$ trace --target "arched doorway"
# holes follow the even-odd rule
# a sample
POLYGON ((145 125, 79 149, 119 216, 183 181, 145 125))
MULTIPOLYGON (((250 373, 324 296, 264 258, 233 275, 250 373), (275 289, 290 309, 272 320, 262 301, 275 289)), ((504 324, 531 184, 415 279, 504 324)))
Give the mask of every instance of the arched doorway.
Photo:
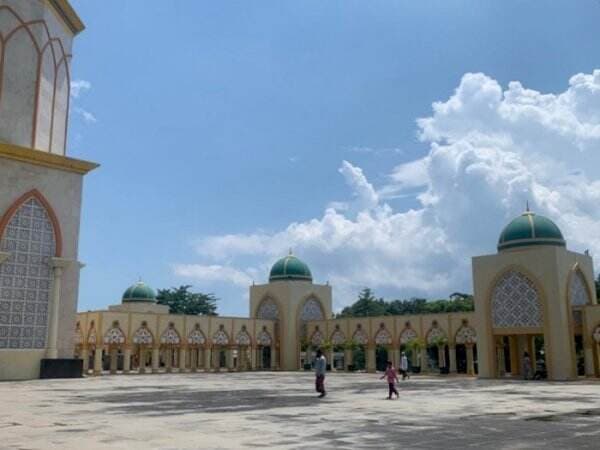
POLYGON ((319 299, 313 295, 311 295, 301 304, 298 313, 297 325, 299 341, 298 344, 298 355, 300 360, 304 360, 302 365, 305 369, 309 363, 312 366, 314 359, 314 346, 310 341, 308 334, 307 323, 310 321, 319 321, 325 319, 324 309, 319 299))
POLYGON ((448 340, 445 331, 438 325, 437 321, 434 320, 426 338, 427 347, 426 351, 427 357, 427 369, 433 372, 438 371, 441 373, 448 373, 448 366, 447 362, 449 361, 448 340))
POLYGON ((335 324, 335 329, 330 338, 330 340, 332 347, 333 360, 332 363, 332 369, 339 370, 344 370, 346 367, 346 338, 344 334, 340 329, 339 324, 335 324))
POLYGON ((258 352, 257 359, 257 364, 259 369, 272 369, 272 356, 271 347, 273 343, 273 340, 271 336, 268 332, 266 326, 263 326, 262 331, 258 334, 257 339, 258 352))
POLYGON ((205 352, 206 338, 200 327, 200 324, 197 323, 188 335, 187 340, 189 351, 189 363, 191 372, 196 372, 199 368, 203 368, 205 364, 205 352))
MULTIPOLYGON (((577 263, 570 274, 568 296, 569 308, 571 312, 571 327, 573 335, 573 344, 575 356, 575 364, 577 375, 583 377, 586 373, 586 365, 583 334, 583 308, 592 303, 587 282, 577 263)), ((590 366, 589 372, 591 372, 593 365, 591 361, 586 363, 590 366)))
POLYGON ((125 344, 125 335, 119 326, 119 321, 114 321, 111 328, 105 333, 103 341, 105 346, 108 350, 109 358, 109 370, 111 374, 116 374, 118 370, 123 370, 123 347, 125 344))
POLYGON ((152 356, 151 352, 154 341, 153 335, 148 328, 146 322, 144 321, 134 334, 132 340, 134 347, 132 367, 138 370, 141 374, 146 373, 148 367, 151 367, 152 363, 152 356))
POLYGON ((252 345, 252 341, 251 337, 247 331, 245 325, 242 325, 241 331, 237 335, 235 340, 237 347, 238 352, 238 356, 236 360, 236 369, 245 371, 251 369, 251 363, 250 350, 252 345))
POLYGON ((456 359, 456 369, 458 373, 462 373, 470 375, 476 375, 477 369, 476 330, 470 326, 466 320, 464 320, 462 325, 457 332, 455 336, 455 341, 456 345, 455 349, 456 359))
POLYGON ((376 334, 374 339, 375 343, 375 366, 377 371, 385 371, 387 367, 387 362, 392 360, 390 353, 391 349, 392 341, 392 336, 390 332, 386 329, 384 324, 382 322, 379 329, 376 334))
POLYGON ((180 335, 175 328, 175 324, 171 322, 162 334, 160 338, 161 352, 161 360, 165 366, 167 373, 170 373, 174 367, 180 367, 180 350, 181 340, 180 335))
POLYGON ((420 372, 420 359, 418 344, 419 341, 417 332, 412 328, 410 322, 406 322, 404 330, 400 334, 399 340, 400 346, 400 353, 404 352, 408 361, 408 371, 413 372, 420 372))
MULTIPOLYGON (((268 366, 263 366, 263 368, 274 368, 279 367, 279 362, 277 359, 275 348, 279 345, 280 327, 281 318, 280 315, 280 309, 277 300, 270 296, 267 296, 262 299, 257 309, 256 317, 259 319, 270 320, 274 321, 273 328, 273 336, 269 335, 271 340, 269 345, 269 349, 263 351, 268 352, 268 366)), ((258 361, 262 361, 262 359, 258 357, 258 361)))
POLYGON ((352 352, 353 370, 362 371, 367 370, 367 357, 366 353, 367 347, 369 343, 369 339, 368 335, 363 328, 361 324, 357 324, 357 327, 353 335, 352 340, 353 347, 352 352))
POLYGON ((212 358, 212 366, 218 371, 224 369, 228 369, 230 365, 228 361, 231 357, 229 346, 230 342, 229 336, 225 330, 224 325, 220 324, 218 330, 213 334, 212 341, 212 350, 211 354, 212 358))

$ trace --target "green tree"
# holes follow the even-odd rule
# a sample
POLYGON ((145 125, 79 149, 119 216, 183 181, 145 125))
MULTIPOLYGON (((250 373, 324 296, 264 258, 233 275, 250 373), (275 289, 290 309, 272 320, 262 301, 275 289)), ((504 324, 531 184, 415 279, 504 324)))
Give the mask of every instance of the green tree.
POLYGON ((385 301, 381 298, 377 299, 373 294, 370 288, 364 288, 359 294, 358 300, 350 306, 344 308, 338 316, 341 317, 359 317, 374 316, 387 315, 388 313, 385 301))
POLYGON ((183 285, 177 288, 163 289, 158 289, 157 303, 169 306, 170 313, 175 314, 200 315, 217 315, 217 308, 216 304, 218 300, 212 293, 207 294, 201 293, 194 293, 190 291, 192 285, 183 285))

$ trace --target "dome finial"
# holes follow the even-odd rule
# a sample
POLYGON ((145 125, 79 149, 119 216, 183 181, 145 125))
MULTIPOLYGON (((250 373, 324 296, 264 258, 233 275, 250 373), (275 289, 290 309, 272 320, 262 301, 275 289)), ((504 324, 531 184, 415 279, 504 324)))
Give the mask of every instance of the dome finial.
POLYGON ((289 256, 292 256, 293 255, 293 251, 291 246, 289 249, 289 256))
POLYGON ((528 199, 527 201, 526 199, 526 212, 530 212, 529 203, 528 199))

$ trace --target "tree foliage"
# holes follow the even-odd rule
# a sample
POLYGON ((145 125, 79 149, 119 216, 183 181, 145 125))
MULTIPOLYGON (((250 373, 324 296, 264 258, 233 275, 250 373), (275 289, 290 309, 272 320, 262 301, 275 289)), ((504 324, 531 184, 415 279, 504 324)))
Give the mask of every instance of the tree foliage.
POLYGON ((157 303, 169 306, 170 314, 205 315, 217 316, 217 308, 216 304, 218 300, 212 293, 207 294, 201 293, 194 293, 190 291, 192 285, 183 285, 177 288, 175 287, 168 289, 158 289, 157 303))
POLYGON ((462 312, 469 312, 474 310, 474 301, 472 295, 458 292, 452 293, 448 299, 443 299, 429 300, 422 298, 414 298, 402 300, 397 300, 387 301, 382 298, 377 298, 370 288, 364 288, 359 294, 357 301, 351 305, 344 308, 337 316, 338 318, 347 317, 360 317, 394 315, 427 314, 441 313, 462 312))

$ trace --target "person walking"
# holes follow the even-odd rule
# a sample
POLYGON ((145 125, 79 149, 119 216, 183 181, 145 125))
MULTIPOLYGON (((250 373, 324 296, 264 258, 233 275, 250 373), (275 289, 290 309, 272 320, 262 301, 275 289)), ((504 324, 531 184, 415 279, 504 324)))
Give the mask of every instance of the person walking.
POLYGON ((524 352, 523 361, 523 375, 525 380, 529 380, 531 378, 532 366, 531 360, 528 352, 524 352))
POLYGON ((410 376, 408 372, 408 359, 404 351, 401 353, 400 366, 400 372, 402 375, 402 380, 404 380, 407 378, 411 379, 410 378, 410 376))
POLYGON ((387 378, 389 389, 388 399, 392 400, 392 394, 396 394, 396 398, 399 398, 399 394, 395 387, 395 383, 399 381, 397 376, 396 371, 391 361, 388 361, 386 370, 380 379, 387 378))
POLYGON ((322 398, 326 396, 326 392, 324 384, 325 380, 326 366, 326 359, 321 350, 322 349, 318 349, 316 353, 315 367, 316 383, 316 391, 321 394, 317 398, 322 398))

